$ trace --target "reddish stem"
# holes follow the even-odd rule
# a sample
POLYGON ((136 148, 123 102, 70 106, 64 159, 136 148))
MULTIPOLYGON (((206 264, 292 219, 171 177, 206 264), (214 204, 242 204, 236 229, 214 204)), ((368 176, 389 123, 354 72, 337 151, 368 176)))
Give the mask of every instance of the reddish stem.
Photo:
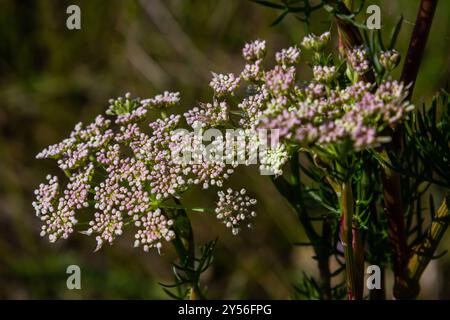
MULTIPOLYGON (((415 298, 418 293, 418 286, 408 279, 407 265, 409 254, 407 247, 407 241, 404 223, 404 207, 401 192, 401 177, 399 173, 386 169, 382 173, 382 178, 384 193, 385 208, 388 219, 389 233, 389 239, 393 250, 395 279, 394 292, 394 296, 398 299, 406 299, 415 298)), ((411 85, 409 90, 408 99, 411 98, 421 62, 437 4, 437 0, 422 0, 419 9, 402 72, 401 81, 411 85)), ((402 129, 400 126, 393 134, 392 141, 389 148, 394 151, 400 156, 402 149, 402 129)))
POLYGON ((409 98, 411 97, 414 86, 422 59, 425 47, 431 26, 438 0, 422 0, 419 9, 409 46, 402 72, 401 79, 405 84, 411 84, 411 87, 409 91, 409 98))

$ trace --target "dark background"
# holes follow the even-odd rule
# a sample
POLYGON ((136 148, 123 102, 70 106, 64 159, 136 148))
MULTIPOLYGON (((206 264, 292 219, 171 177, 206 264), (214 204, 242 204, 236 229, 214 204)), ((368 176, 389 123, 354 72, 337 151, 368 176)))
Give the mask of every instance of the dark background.
MULTIPOLYGON (((63 140, 78 121, 88 122, 106 109, 108 99, 128 92, 141 97, 149 97, 164 90, 180 91, 182 100, 179 112, 192 107, 199 101, 209 101, 212 95, 209 88, 210 72, 238 72, 244 63, 239 54, 245 42, 258 38, 267 40, 269 55, 281 48, 300 43, 305 31, 303 24, 289 15, 278 26, 269 27, 277 15, 276 11, 242 0, 120 0, 100 1, 0 0, 0 298, 15 299, 40 298, 140 298, 144 299, 167 298, 157 282, 171 282, 170 262, 175 258, 172 248, 167 245, 161 256, 132 248, 132 233, 127 233, 112 246, 105 246, 100 252, 94 253, 95 239, 77 234, 67 241, 51 244, 39 237, 40 221, 36 218, 32 207, 33 191, 48 173, 55 173, 58 169, 53 161, 36 161, 35 154, 48 145, 63 140), (82 268, 82 290, 69 291, 66 287, 66 267, 75 263, 82 268), (67 30, 66 25, 66 7, 74 3, 81 7, 81 30, 67 30)), ((269 298, 288 299, 293 297, 293 285, 301 279, 303 271, 315 275, 317 271, 309 249, 291 245, 304 237, 302 229, 289 207, 277 194, 267 178, 258 175, 256 170, 242 170, 230 181, 230 185, 244 186, 259 200, 258 215, 253 228, 235 237, 210 215, 193 214, 197 242, 202 243, 219 236, 215 262, 203 279, 210 298, 269 298)), ((429 101, 436 91, 448 83, 450 71, 450 1, 439 2, 413 99, 417 106, 429 101)), ((366 1, 381 6, 383 31, 386 38, 401 13, 405 19, 397 47, 404 57, 419 1, 391 1, 366 1)), ((423 278, 421 298, 450 299, 450 260, 447 254, 442 260, 431 262, 423 278)), ((328 30, 329 16, 322 10, 313 15, 311 31, 318 33, 328 30)), ((201 205, 213 204, 213 191, 200 193, 192 192, 186 204, 201 205)), ((311 72, 303 65, 299 76, 306 80, 311 72)), ((438 253, 450 246, 448 233, 438 253)))

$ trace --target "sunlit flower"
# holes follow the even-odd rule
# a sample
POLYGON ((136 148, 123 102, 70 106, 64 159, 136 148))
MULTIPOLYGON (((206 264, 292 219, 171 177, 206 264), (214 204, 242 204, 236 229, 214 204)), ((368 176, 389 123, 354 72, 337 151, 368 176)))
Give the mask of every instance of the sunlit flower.
POLYGON ((219 198, 215 210, 217 218, 223 222, 228 228, 231 228, 233 234, 238 234, 243 225, 251 226, 249 222, 251 218, 256 216, 256 212, 251 209, 257 201, 246 195, 246 190, 234 191, 230 188, 225 191, 227 192, 219 191, 218 194, 219 198))

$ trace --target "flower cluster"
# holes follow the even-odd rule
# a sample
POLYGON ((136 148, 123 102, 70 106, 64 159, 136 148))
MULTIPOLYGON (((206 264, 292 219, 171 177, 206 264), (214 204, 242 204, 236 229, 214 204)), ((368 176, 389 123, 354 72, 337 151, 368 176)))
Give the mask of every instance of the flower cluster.
POLYGON ((382 67, 389 71, 393 70, 398 64, 400 60, 400 54, 394 48, 393 50, 385 51, 380 52, 379 57, 379 61, 382 67))
POLYGON ((215 210, 217 218, 223 222, 227 227, 232 229, 232 233, 236 235, 241 229, 242 225, 247 223, 248 228, 252 226, 247 222, 249 219, 256 216, 256 212, 250 209, 258 202, 246 195, 246 190, 242 189, 239 191, 234 191, 230 188, 225 191, 218 191, 218 198, 217 206, 215 210))
POLYGON ((277 52, 275 56, 276 60, 277 63, 281 65, 293 65, 298 63, 300 58, 300 50, 296 47, 290 47, 286 49, 282 49, 281 51, 277 52))
POLYGON ((319 51, 323 50, 329 41, 331 36, 330 32, 326 32, 319 36, 313 35, 315 34, 310 34, 303 38, 302 43, 301 43, 304 48, 310 50, 319 51))
POLYGON ((283 173, 283 167, 286 162, 288 158, 288 154, 285 145, 279 144, 274 148, 268 149, 261 160, 260 168, 261 172, 267 175, 272 175, 278 176, 283 173))
POLYGON ((220 101, 214 100, 213 103, 200 104, 200 107, 195 107, 183 114, 188 124, 192 126, 196 123, 200 124, 202 126, 217 126, 224 123, 228 120, 228 104, 224 101, 220 101))
POLYGON ((178 104, 180 100, 179 96, 179 92, 170 92, 166 91, 162 94, 160 94, 152 98, 143 100, 142 104, 146 106, 150 106, 156 108, 165 108, 172 107, 178 104))
POLYGON ((95 239, 96 239, 97 245, 95 251, 99 251, 106 240, 109 244, 113 244, 115 237, 122 234, 123 220, 121 212, 113 208, 107 212, 96 212, 94 215, 94 220, 89 222, 89 229, 83 232, 84 234, 89 235, 93 233, 98 234, 95 239))
MULTIPOLYGON (((360 46, 347 50, 343 58, 346 68, 340 68, 324 50, 330 39, 330 32, 317 36, 312 34, 303 38, 302 45, 305 49, 314 50, 313 79, 304 83, 297 83, 295 65, 300 59, 300 50, 295 46, 280 51, 275 54, 276 65, 268 70, 263 65, 266 50, 266 42, 257 40, 246 44, 243 49, 243 57, 247 61, 239 77, 230 74, 221 76, 214 74, 211 84, 215 92, 215 100, 211 103, 201 105, 185 113, 188 124, 200 123, 202 127, 216 127, 220 125, 232 125, 230 114, 239 114, 239 124, 242 128, 254 130, 267 129, 276 131, 281 141, 266 152, 259 158, 261 172, 270 172, 276 175, 282 174, 284 165, 292 148, 307 148, 313 151, 316 145, 322 150, 339 145, 345 146, 344 150, 356 152, 389 141, 383 134, 386 127, 394 127, 406 118, 413 107, 406 99, 408 89, 401 83, 385 79, 379 86, 362 80, 365 73, 374 71, 368 58, 366 48, 360 46), (246 86, 247 95, 235 105, 238 78, 240 86, 246 86), (235 112, 232 107, 238 107, 235 112)), ((387 70, 397 63, 398 56, 395 51, 380 53, 380 62, 387 70)), ((256 147, 262 141, 255 141, 256 147)))
POLYGON ((358 74, 362 75, 363 74, 369 70, 370 66, 369 62, 367 58, 367 53, 366 49, 362 46, 359 46, 347 51, 347 58, 349 63, 349 67, 355 72, 358 74))
MULTIPOLYGON (((160 113, 162 117, 144 125, 150 109, 159 110, 179 104, 179 93, 166 92, 149 99, 132 98, 129 94, 110 101, 106 114, 97 116, 94 122, 85 126, 81 123, 77 124, 68 138, 43 150, 36 158, 54 158, 69 180, 63 192, 58 177, 47 176, 47 183, 41 184, 36 191, 36 200, 33 204, 37 215, 43 222, 41 235, 53 241, 70 236, 78 222, 75 211, 84 210, 92 204, 94 214, 83 233, 95 236, 98 251, 105 243, 112 244, 128 223, 136 226, 135 245, 146 251, 153 247, 160 251, 163 241, 170 241, 176 236, 172 227, 176 222, 172 211, 165 203, 181 197, 188 188, 197 185, 206 189, 212 186, 220 188, 238 164, 256 164, 258 156, 261 173, 281 175, 292 149, 306 148, 313 153, 319 151, 337 155, 336 147, 344 146, 344 153, 355 153, 387 141, 383 134, 388 127, 393 128, 405 119, 413 107, 406 99, 409 89, 402 83, 386 79, 386 73, 377 84, 366 82, 364 74, 376 70, 368 59, 366 49, 361 46, 347 50, 342 62, 347 65, 343 68, 323 51, 330 39, 330 32, 319 35, 307 35, 301 45, 308 50, 314 50, 313 78, 309 82, 297 83, 295 65, 299 62, 301 51, 295 46, 281 50, 275 54, 276 65, 267 69, 263 65, 266 52, 266 42, 259 40, 245 44, 242 53, 246 63, 239 74, 212 74, 210 85, 214 92, 213 102, 202 103, 181 115, 160 113), (238 125, 240 130, 236 138, 227 131, 225 138, 217 138, 206 148, 197 134, 209 129, 221 131, 238 125), (179 131, 184 120, 195 132, 179 131), (269 129, 272 135, 268 138, 260 138, 261 129, 269 129), (256 151, 270 140, 271 147, 260 154, 256 151), (240 99, 236 89, 245 85, 245 96, 240 99), (194 156, 198 161, 183 161, 186 155, 194 156), (181 161, 176 161, 174 155, 181 155, 181 161)), ((257 201, 247 196, 244 189, 239 192, 230 189, 218 193, 216 216, 236 234, 255 213, 251 208, 257 201)), ((378 59, 382 67, 388 71, 397 65, 399 57, 397 51, 380 52, 378 59)))
POLYGON ((75 210, 79 210, 88 207, 88 194, 90 186, 90 182, 94 169, 91 162, 85 169, 81 170, 76 174, 70 177, 65 191, 60 195, 58 179, 56 176, 47 176, 48 184, 40 184, 39 188, 35 191, 36 200, 33 204, 36 214, 41 220, 44 223, 41 230, 41 236, 48 236, 50 242, 54 242, 60 238, 66 239, 74 230, 74 226, 78 222, 75 216, 75 210))
POLYGON ((243 71, 241 72, 240 77, 245 80, 248 81, 257 81, 261 79, 262 73, 262 68, 261 63, 262 65, 262 60, 258 60, 253 63, 246 64, 243 71))
POLYGON ((315 65, 313 68, 313 75, 314 79, 318 82, 329 83, 333 80, 336 75, 336 67, 334 66, 325 66, 315 65))
POLYGON ((89 155, 108 143, 112 139, 113 135, 112 130, 107 128, 110 126, 111 121, 106 119, 102 115, 98 115, 95 121, 84 128, 81 122, 76 125, 69 138, 65 139, 61 142, 50 146, 39 153, 36 158, 40 159, 47 158, 53 158, 58 159, 58 165, 63 170, 70 170, 84 165, 88 159, 89 155))
POLYGON ((233 93, 236 88, 238 87, 240 80, 240 78, 235 76, 233 73, 225 74, 220 74, 212 73, 213 77, 210 83, 211 88, 213 89, 216 95, 221 96, 227 94, 233 93))
MULTIPOLYGON (((413 107, 406 99, 408 89, 401 83, 389 80, 382 82, 376 89, 375 84, 358 80, 362 78, 353 75, 362 75, 372 69, 365 48, 361 46, 347 50, 345 58, 348 72, 344 74, 329 60, 327 65, 317 64, 313 65, 313 79, 303 84, 296 83, 296 71, 293 65, 298 61, 300 52, 294 47, 280 51, 275 56, 276 64, 272 69, 264 70, 262 66, 262 60, 258 60, 258 81, 249 80, 249 86, 255 94, 245 97, 237 107, 243 111, 240 125, 254 128, 277 129, 280 137, 286 141, 286 146, 292 147, 293 143, 301 147, 312 147, 319 145, 323 148, 337 144, 349 145, 356 151, 372 147, 388 140, 381 134, 386 127, 394 127, 406 117, 413 107), (346 86, 333 80, 348 76, 344 81, 351 83, 346 86)), ((328 59, 323 51, 331 35, 327 32, 319 36, 307 35, 301 43, 304 48, 314 50, 318 61, 328 59), (319 59, 322 54, 325 58, 319 59)), ((280 175, 283 162, 286 158, 280 146, 278 146, 266 154, 266 159, 270 159, 279 168, 276 172, 280 175)), ((387 70, 397 63, 398 55, 394 50, 380 54, 380 62, 387 70)), ((244 73, 251 68, 255 61, 248 58, 249 48, 253 48, 255 43, 250 43, 245 46, 244 57, 251 62, 244 67, 244 73)))
POLYGON ((243 56, 246 60, 251 61, 255 61, 261 59, 265 56, 266 52, 266 41, 256 40, 255 41, 247 43, 244 47, 242 51, 243 56))
POLYGON ((265 75, 265 83, 269 91, 273 93, 275 96, 279 94, 287 93, 287 91, 291 88, 294 83, 295 79, 295 69, 293 66, 286 68, 281 67, 283 66, 276 65, 273 69, 266 72, 265 75))
MULTIPOLYGON (((220 159, 200 162, 181 162, 173 161, 172 152, 183 145, 179 143, 176 131, 182 118, 178 115, 164 116, 149 123, 147 130, 143 124, 149 113, 147 109, 168 107, 179 102, 179 93, 165 92, 152 98, 143 100, 126 95, 110 101, 106 114, 114 119, 109 119, 102 115, 97 116, 94 122, 86 126, 80 123, 76 125, 68 138, 57 144, 48 147, 38 154, 36 158, 55 158, 69 180, 63 192, 58 177, 49 176, 46 183, 41 184, 36 191, 36 200, 33 204, 37 215, 43 222, 41 236, 47 236, 52 243, 61 238, 66 238, 73 233, 78 222, 76 212, 92 206, 93 213, 92 219, 86 222, 87 228, 80 230, 83 234, 95 236, 97 251, 105 244, 113 244, 116 238, 121 235, 125 226, 132 222, 138 229, 135 235, 135 246, 140 246, 146 251, 155 247, 159 252, 163 241, 171 241, 175 235, 171 228, 174 222, 170 217, 172 211, 164 209, 164 203, 174 197, 178 198, 190 185, 199 185, 205 188, 212 186, 221 187, 224 179, 234 172, 232 167, 220 159)), ((216 100, 212 103, 201 104, 201 109, 195 108, 185 114, 186 122, 193 126, 216 126, 228 121, 228 107, 225 101, 216 100)), ((227 81, 231 78, 217 76, 217 81, 227 81)), ((200 152, 204 154, 207 150, 203 147, 200 152)))
POLYGON ((268 96, 267 90, 262 90, 261 92, 251 96, 244 98, 242 102, 238 104, 238 108, 243 112, 244 116, 241 118, 239 123, 242 127, 254 129, 257 125, 262 115, 262 110, 268 96))
POLYGON ((143 245, 143 250, 147 252, 151 248, 155 247, 159 251, 162 246, 161 240, 170 241, 174 239, 175 235, 174 231, 169 228, 173 225, 173 220, 169 220, 162 214, 159 208, 154 211, 151 211, 141 217, 135 221, 135 226, 140 227, 138 231, 135 235, 135 240, 134 247, 143 245))
MULTIPOLYGON (((148 107, 153 107, 172 104, 178 99, 176 94, 166 93, 145 101, 138 99, 132 99, 129 94, 110 101, 107 115, 114 115, 118 130, 111 128, 111 121, 102 115, 97 116, 94 122, 86 126, 78 123, 68 138, 57 144, 48 147, 38 154, 36 158, 55 158, 70 180, 63 191, 60 191, 60 185, 57 177, 47 177, 47 183, 40 185, 36 192, 36 200, 33 204, 37 215, 43 222, 41 236, 47 236, 52 243, 60 238, 67 238, 73 231, 78 222, 75 212, 87 208, 92 201, 95 212, 92 220, 88 222, 88 228, 83 233, 96 236, 97 250, 106 242, 111 244, 117 236, 121 235, 126 219, 136 219, 151 211, 153 204, 148 190, 151 183, 151 172, 154 168, 142 154, 142 146, 158 140, 141 132, 137 123, 146 116, 148 107), (127 157, 125 147, 130 147, 132 151, 137 152, 134 157, 127 157)), ((157 152, 154 147, 152 155, 156 156, 157 152)))

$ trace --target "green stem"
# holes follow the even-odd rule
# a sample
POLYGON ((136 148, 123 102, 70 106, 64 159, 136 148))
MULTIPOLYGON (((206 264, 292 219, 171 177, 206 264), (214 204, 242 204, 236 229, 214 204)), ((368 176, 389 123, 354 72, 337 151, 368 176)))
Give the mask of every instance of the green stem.
POLYGON ((359 298, 359 291, 356 282, 357 278, 356 273, 356 267, 353 249, 353 222, 354 202, 351 183, 352 182, 346 181, 341 184, 341 199, 342 223, 342 230, 341 237, 344 250, 344 254, 346 265, 347 287, 348 295, 348 299, 351 300, 359 298))
MULTIPOLYGON (((363 295, 364 269, 364 265, 365 257, 364 252, 363 235, 364 229, 357 225, 353 221, 353 246, 356 269, 356 282, 358 285, 358 289, 355 295, 357 299, 361 299, 363 295)), ((371 185, 371 176, 369 172, 369 164, 367 161, 367 166, 363 170, 361 179, 356 185, 356 192, 357 194, 356 203, 359 203, 355 209, 355 213, 358 217, 358 221, 364 221, 364 213, 370 210, 371 204, 367 202, 371 199, 370 193, 371 185)))
POLYGON ((309 239, 314 240, 313 247, 318 263, 320 277, 319 281, 320 285, 322 298, 326 300, 332 300, 331 285, 331 274, 329 264, 331 233, 329 226, 326 220, 323 221, 322 230, 322 237, 318 236, 313 227, 310 219, 308 215, 306 206, 304 203, 301 183, 300 178, 299 153, 295 152, 291 158, 290 165, 291 163, 292 181, 293 187, 297 204, 296 206, 299 218, 303 226, 307 225, 309 231, 309 239))
POLYGON ((291 175, 291 184, 281 176, 276 178, 272 177, 272 181, 279 192, 289 203, 294 209, 297 214, 297 216, 305 231, 307 237, 313 248, 318 264, 320 276, 320 290, 321 298, 328 300, 332 299, 331 286, 331 275, 329 263, 331 234, 329 227, 324 220, 323 231, 322 237, 317 233, 307 212, 306 204, 304 204, 300 180, 298 152, 295 152, 290 159, 291 175))
POLYGON ((428 264, 431 260, 435 252, 437 247, 450 223, 450 196, 446 197, 437 211, 431 225, 427 231, 425 238, 411 250, 412 252, 411 256, 408 262, 408 274, 411 281, 408 297, 416 297, 419 291, 419 281, 428 264))
MULTIPOLYGON (((195 244, 193 230, 188 216, 185 210, 183 209, 179 200, 175 198, 173 198, 179 208, 177 212, 176 222, 174 227, 176 232, 176 237, 172 242, 179 257, 181 265, 191 270, 195 270, 195 244)), ((189 271, 185 271, 185 275, 189 281, 189 290, 188 297, 190 300, 205 299, 200 289, 198 277, 194 271, 189 271)))

